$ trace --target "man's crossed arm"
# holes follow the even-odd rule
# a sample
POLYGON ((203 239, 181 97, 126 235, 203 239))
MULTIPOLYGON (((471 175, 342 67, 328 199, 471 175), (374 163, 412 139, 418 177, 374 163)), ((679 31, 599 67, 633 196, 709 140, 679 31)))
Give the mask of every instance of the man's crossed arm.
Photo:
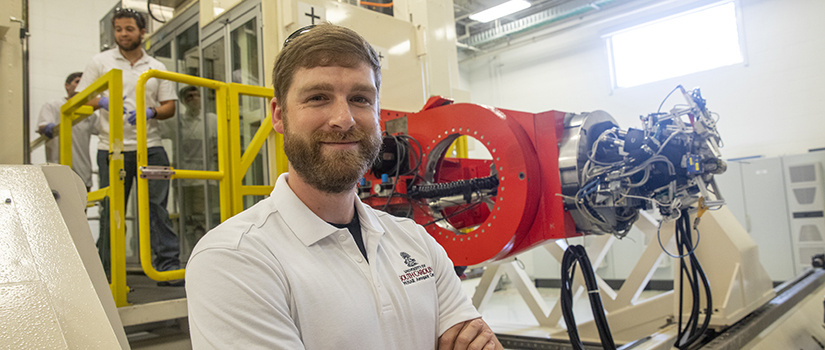
POLYGON ((452 326, 439 337, 438 346, 438 350, 503 350, 502 346, 489 326, 480 318, 465 321, 452 326))

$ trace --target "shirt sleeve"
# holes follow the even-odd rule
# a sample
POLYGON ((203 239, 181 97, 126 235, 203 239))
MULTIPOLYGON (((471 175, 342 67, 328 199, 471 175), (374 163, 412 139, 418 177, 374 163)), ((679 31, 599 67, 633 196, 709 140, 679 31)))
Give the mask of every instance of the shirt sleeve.
POLYGON ((42 127, 49 124, 49 123, 53 123, 57 124, 59 121, 59 110, 55 111, 54 107, 54 103, 50 102, 43 105, 40 110, 37 121, 37 126, 42 127))
POLYGON ((186 271, 186 287, 191 341, 193 349, 304 349, 299 332, 290 313, 288 284, 280 266, 275 266, 242 251, 224 248, 208 248, 198 252, 190 258, 186 271))
POLYGON ((88 117, 86 118, 89 120, 88 124, 90 128, 88 132, 92 135, 99 135, 99 127, 98 123, 99 123, 98 111, 96 111, 88 117))
POLYGON ((438 308, 439 312, 437 330, 439 336, 452 326, 461 322, 481 317, 480 313, 476 309, 469 298, 464 292, 461 286, 461 282, 455 272, 453 264, 443 247, 425 231, 423 227, 417 225, 419 232, 425 240, 431 253, 432 259, 436 276, 436 285, 438 297, 438 308))
MULTIPOLYGON (((158 79, 159 84, 158 89, 157 101, 160 103, 161 102, 173 100, 178 100, 177 93, 175 89, 175 83, 169 80, 162 79, 158 79)), ((163 63, 158 63, 159 65, 158 69, 161 70, 168 71, 163 63)))
POLYGON ((96 61, 96 56, 87 64, 82 74, 81 79, 76 89, 77 93, 81 91, 89 86, 101 76, 100 66, 96 61))

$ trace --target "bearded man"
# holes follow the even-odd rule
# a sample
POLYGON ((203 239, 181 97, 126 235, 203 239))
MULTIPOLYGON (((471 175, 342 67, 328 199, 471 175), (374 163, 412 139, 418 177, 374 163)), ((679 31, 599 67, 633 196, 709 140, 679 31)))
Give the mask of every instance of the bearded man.
POLYGON ((275 95, 270 105, 274 130, 284 135, 284 150, 289 160, 289 172, 279 177, 271 196, 213 229, 198 243, 189 260, 186 274, 190 332, 194 349, 477 349, 502 349, 500 344, 462 290, 447 254, 425 230, 410 219, 394 217, 363 204, 356 195, 356 184, 376 157, 381 141, 379 126, 379 93, 381 74, 377 54, 360 35, 344 27, 324 24, 300 30, 288 38, 276 61, 273 76, 275 95))
MULTIPOLYGON (((136 153, 137 145, 136 122, 136 91, 137 81, 141 74, 149 69, 166 70, 164 64, 148 55, 141 46, 146 30, 145 20, 141 14, 131 9, 126 8, 115 11, 112 21, 117 47, 95 55, 85 69, 77 88, 80 92, 112 69, 121 69, 123 96, 109 96, 107 92, 87 103, 97 109, 101 109, 99 119, 99 139, 97 158, 100 188, 109 186, 109 160, 114 153, 109 144, 109 98, 122 99, 124 115, 110 117, 123 118, 123 148, 125 201, 128 202, 129 192, 137 174, 136 153)), ((169 180, 148 180, 150 214, 151 242, 154 268, 160 271, 179 269, 179 240, 172 228, 167 209, 169 180)), ((147 125, 147 149, 148 166, 169 166, 168 157, 162 145, 158 121, 174 117, 176 94, 174 84, 166 80, 150 79, 147 83, 145 93, 147 125)), ((100 235, 97 245, 104 268, 108 276, 111 267, 109 215, 108 199, 105 199, 100 214, 100 235)), ((169 282, 165 281, 157 283, 162 286, 182 286, 182 281, 169 282)))

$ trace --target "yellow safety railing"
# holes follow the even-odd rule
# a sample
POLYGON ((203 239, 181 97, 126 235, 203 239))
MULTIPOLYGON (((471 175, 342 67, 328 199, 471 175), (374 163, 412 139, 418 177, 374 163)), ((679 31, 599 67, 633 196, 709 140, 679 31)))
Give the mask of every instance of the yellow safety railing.
MULTIPOLYGON (((158 271, 152 266, 148 192, 148 179, 157 176, 172 179, 202 179, 219 181, 221 222, 244 210, 242 197, 246 195, 268 195, 274 186, 260 186, 243 185, 243 177, 254 161, 255 157, 272 133, 271 116, 265 118, 245 151, 241 155, 239 99, 241 95, 269 98, 273 97, 273 90, 268 88, 223 82, 165 71, 149 70, 140 76, 136 85, 137 177, 139 254, 142 268, 147 276, 158 281, 183 279, 186 270, 158 271), (146 83, 153 78, 214 89, 216 93, 218 171, 175 169, 171 167, 161 169, 148 165, 146 103, 145 97, 146 83)), ((127 297, 129 289, 126 283, 125 232, 125 193, 122 175, 124 166, 123 147, 123 118, 109 118, 109 186, 88 193, 88 202, 100 201, 108 197, 110 205, 111 279, 110 287, 117 307, 128 306, 127 297)), ((93 109, 84 105, 87 101, 108 89, 110 96, 122 96, 122 72, 114 68, 64 104, 61 109, 61 125, 73 125, 92 113, 93 109)), ((59 127, 61 164, 72 166, 71 127, 59 127)), ((287 171, 288 165, 282 149, 283 141, 281 134, 274 133, 276 160, 275 168, 278 174, 287 171)), ((109 98, 109 115, 123 115, 123 101, 119 98, 109 98)))
MULTIPOLYGON (((259 152, 272 132, 271 115, 267 116, 263 121, 242 155, 241 152, 240 129, 240 113, 239 108, 229 108, 230 148, 231 160, 240 159, 239 164, 233 164, 231 180, 233 191, 232 216, 244 210, 243 205, 243 196, 252 195, 266 196, 271 193, 273 186, 243 185, 243 178, 259 152)), ((240 95, 260 97, 270 99, 274 96, 274 90, 270 88, 231 83, 229 83, 229 106, 235 107, 239 106, 240 95)), ((285 159, 283 155, 282 140, 281 145, 276 144, 276 152, 280 152, 276 159, 285 159)), ((279 173, 287 169, 278 167, 279 173)))
POLYGON ((136 88, 136 105, 137 159, 138 177, 137 181, 139 242, 140 260, 145 275, 157 281, 183 279, 185 274, 184 269, 165 271, 159 271, 152 267, 149 210, 148 177, 152 177, 150 169, 168 173, 169 179, 178 178, 219 180, 221 220, 225 220, 232 211, 230 199, 234 196, 230 183, 232 173, 224 170, 232 167, 227 152, 229 139, 226 112, 228 108, 226 104, 228 89, 227 84, 213 80, 177 73, 155 70, 148 70, 139 77, 136 88), (145 93, 146 83, 151 78, 161 79, 209 88, 216 90, 216 105, 218 139, 218 171, 197 170, 159 169, 154 169, 148 166, 147 141, 147 127, 145 93))
MULTIPOLYGON (((122 118, 109 118, 109 186, 92 192, 87 195, 89 202, 100 201, 108 197, 109 201, 110 252, 125 252, 125 194, 123 182, 120 177, 124 167, 123 144, 123 131, 122 118)), ((89 86, 68 100, 61 108, 61 125, 69 126, 83 119, 77 115, 88 116, 90 107, 85 105, 88 101, 107 89, 110 96, 122 96, 122 71, 115 68, 99 78, 89 86)), ((110 270, 111 276, 110 288, 117 306, 128 306, 127 298, 128 288, 126 284, 126 265, 124 253, 119 254, 112 254, 110 270)), ((60 144, 61 164, 72 166, 71 127, 60 127, 60 144)), ((109 102, 109 115, 123 115, 123 103, 121 98, 111 98, 109 102)))

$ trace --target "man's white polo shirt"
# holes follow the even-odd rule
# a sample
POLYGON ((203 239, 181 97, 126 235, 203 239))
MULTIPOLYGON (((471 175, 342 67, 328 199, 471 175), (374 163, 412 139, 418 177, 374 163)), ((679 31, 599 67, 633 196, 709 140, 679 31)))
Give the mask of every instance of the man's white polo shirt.
POLYGON ((192 344, 195 349, 257 348, 268 349, 434 349, 441 334, 454 324, 480 316, 464 293, 446 252, 424 229, 409 219, 397 218, 356 201, 369 263, 364 259, 349 232, 326 223, 309 210, 291 190, 285 173, 278 180, 271 196, 213 229, 198 243, 189 260, 186 272, 186 283, 192 344))
MULTIPOLYGON (((136 134, 136 126, 127 123, 127 112, 136 110, 136 90, 137 82, 141 74, 151 69, 160 70, 166 70, 165 64, 150 56, 142 49, 143 56, 133 64, 121 54, 118 47, 96 54, 85 68, 77 89, 79 93, 103 75, 116 68, 122 71, 122 89, 123 96, 109 96, 108 90, 101 94, 110 98, 121 98, 123 102, 123 141, 124 151, 135 151, 137 147, 136 134)), ((160 102, 178 99, 173 82, 154 78, 146 81, 145 92, 145 107, 159 107, 160 102)), ((98 150, 109 150, 109 113, 105 110, 99 110, 99 137, 98 150)), ((157 119, 150 119, 147 124, 147 147, 155 147, 162 146, 158 123, 157 119)))

